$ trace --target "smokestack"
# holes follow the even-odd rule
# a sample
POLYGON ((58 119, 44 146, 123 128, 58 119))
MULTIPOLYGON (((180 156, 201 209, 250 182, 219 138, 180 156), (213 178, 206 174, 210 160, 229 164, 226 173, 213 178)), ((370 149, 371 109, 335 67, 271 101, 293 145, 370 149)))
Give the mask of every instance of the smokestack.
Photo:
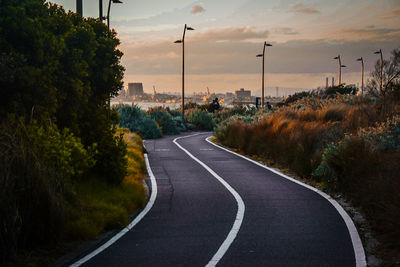
POLYGON ((328 88, 328 85, 329 79, 330 78, 326 77, 326 88, 328 88))
POLYGON ((332 87, 334 87, 334 77, 332 77, 332 87))

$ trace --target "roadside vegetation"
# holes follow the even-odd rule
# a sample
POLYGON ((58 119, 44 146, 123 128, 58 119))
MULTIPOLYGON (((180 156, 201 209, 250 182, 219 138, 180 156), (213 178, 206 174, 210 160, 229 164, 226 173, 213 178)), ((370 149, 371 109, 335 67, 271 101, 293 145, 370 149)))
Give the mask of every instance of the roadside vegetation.
POLYGON ((381 242, 378 253, 386 260, 385 265, 395 265, 400 253, 399 241, 400 235, 400 182, 399 177, 400 167, 399 163, 400 157, 400 49, 393 50, 391 59, 384 62, 383 87, 379 86, 380 80, 378 62, 370 80, 366 96, 356 95, 354 88, 341 86, 310 92, 299 93, 287 98, 285 102, 269 111, 261 110, 254 114, 234 116, 220 123, 215 131, 217 141, 242 153, 262 159, 270 164, 284 168, 288 168, 304 179, 308 179, 332 195, 343 195, 356 206, 361 208, 381 242))
MULTIPOLYGON (((106 25, 93 18, 84 18, 72 12, 67 13, 56 5, 39 0, 11 0, 2 2, 0 10, 0 87, 2 94, 0 101, 0 265, 6 264, 19 266, 35 265, 34 251, 38 251, 40 260, 47 261, 42 256, 65 241, 89 239, 108 229, 121 227, 127 224, 131 212, 144 206, 145 194, 142 182, 145 173, 141 137, 116 128, 119 113, 109 108, 108 102, 123 86, 122 80, 124 68, 120 64, 122 53, 117 49, 119 42, 114 31, 109 32, 106 25)), ((35 263, 42 266, 49 262, 35 263)))

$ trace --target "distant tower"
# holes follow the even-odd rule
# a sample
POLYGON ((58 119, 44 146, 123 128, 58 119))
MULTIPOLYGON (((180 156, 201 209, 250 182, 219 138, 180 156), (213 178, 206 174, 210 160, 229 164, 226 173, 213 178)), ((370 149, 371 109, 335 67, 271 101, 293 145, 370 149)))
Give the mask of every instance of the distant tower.
POLYGON ((328 88, 329 84, 328 86, 329 79, 330 78, 326 77, 326 88, 328 88))
POLYGON ((144 94, 143 88, 143 84, 141 83, 128 83, 128 95, 131 96, 143 96, 144 94))
POLYGON ((332 87, 334 87, 334 77, 332 77, 332 87))

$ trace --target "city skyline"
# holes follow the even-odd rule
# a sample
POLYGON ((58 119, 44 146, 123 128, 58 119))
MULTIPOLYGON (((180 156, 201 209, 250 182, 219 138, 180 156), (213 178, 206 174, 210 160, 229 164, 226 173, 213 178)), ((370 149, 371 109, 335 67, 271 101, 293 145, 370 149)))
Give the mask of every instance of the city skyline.
MULTIPOLYGON (((389 58, 391 50, 397 47, 400 42, 400 2, 396 0, 385 0, 377 2, 371 0, 341 1, 270 1, 248 0, 218 1, 194 1, 172 0, 167 2, 151 0, 144 2, 126 2, 111 7, 110 26, 116 30, 121 41, 120 49, 124 52, 122 63, 126 69, 124 81, 125 85, 129 82, 143 82, 145 91, 150 93, 154 84, 161 91, 178 91, 180 87, 181 55, 180 46, 172 42, 180 37, 185 23, 196 29, 186 37, 186 89, 188 93, 205 91, 207 86, 214 92, 232 91, 242 87, 253 91, 261 88, 261 63, 255 56, 262 51, 263 42, 267 41, 273 45, 266 53, 266 87, 316 88, 325 84, 325 77, 337 77, 337 62, 332 58, 341 53, 342 61, 348 67, 343 69, 342 81, 347 84, 356 84, 360 82, 360 64, 355 60, 362 56, 366 62, 366 78, 379 58, 373 52, 382 48, 385 60, 389 58)), ((98 17, 98 1, 84 1, 83 13, 85 17, 98 17)), ((74 11, 75 1, 58 0, 52 1, 74 11)))

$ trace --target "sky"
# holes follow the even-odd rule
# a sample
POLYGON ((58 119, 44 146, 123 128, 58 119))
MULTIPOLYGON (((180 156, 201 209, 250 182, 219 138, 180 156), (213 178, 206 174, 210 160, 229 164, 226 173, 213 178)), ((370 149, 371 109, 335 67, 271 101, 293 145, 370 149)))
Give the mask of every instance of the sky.
MULTIPOLYGON (((400 0, 223 0, 123 0, 123 4, 111 4, 110 27, 115 29, 121 42, 120 49, 124 54, 121 62, 126 69, 124 78, 125 86, 130 82, 143 82, 145 92, 151 93, 155 85, 157 92, 179 92, 181 88, 181 44, 174 44, 175 40, 181 39, 185 22, 196 30, 186 32, 185 43, 185 91, 190 93, 197 92, 205 92, 209 86, 211 92, 230 92, 243 88, 254 91, 259 91, 261 87, 261 75, 262 59, 255 56, 262 53, 264 41, 273 45, 266 50, 265 63, 265 85, 268 89, 266 95, 275 94, 275 87, 311 89, 324 86, 326 77, 338 79, 338 62, 332 58, 340 54, 343 64, 348 67, 342 69, 342 82, 349 84, 361 83, 361 65, 356 59, 363 56, 367 75, 372 71, 374 65, 380 57, 373 53, 381 48, 385 59, 390 58, 390 52, 396 48, 400 48, 400 0)), ((83 0, 83 16, 88 17, 98 17, 99 0, 83 0)), ((69 10, 75 10, 75 0, 51 0, 69 10)), ((103 0, 103 9, 106 14, 108 1, 103 0)))

